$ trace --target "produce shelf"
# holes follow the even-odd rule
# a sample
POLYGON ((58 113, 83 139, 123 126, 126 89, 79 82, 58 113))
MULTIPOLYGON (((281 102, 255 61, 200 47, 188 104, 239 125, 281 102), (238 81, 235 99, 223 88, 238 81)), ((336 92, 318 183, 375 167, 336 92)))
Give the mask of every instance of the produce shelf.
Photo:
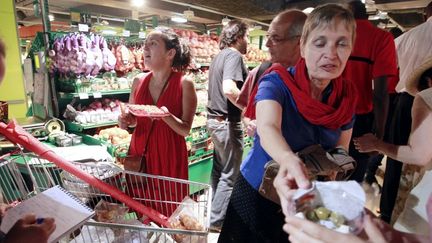
POLYGON ((118 122, 116 121, 112 121, 97 123, 80 124, 75 122, 68 121, 64 121, 66 128, 67 131, 72 132, 82 132, 83 130, 101 127, 117 125, 118 122))
MULTIPOLYGON (((246 65, 248 67, 253 68, 261 64, 261 62, 247 62, 246 65)), ((197 65, 200 65, 202 67, 206 67, 210 66, 211 63, 197 63, 197 65)))
POLYGON ((253 62, 255 63, 249 62, 245 64, 248 66, 246 67, 253 68, 260 65, 262 63, 260 62, 255 62, 257 63, 253 62))
POLYGON ((82 96, 89 96, 87 97, 96 96, 96 98, 98 98, 97 96, 99 95, 104 96, 109 95, 126 94, 130 94, 131 90, 132 89, 123 89, 121 90, 100 91, 87 92, 79 93, 71 93, 59 92, 59 94, 60 98, 65 99, 70 99, 75 98, 77 97, 82 98, 82 96))

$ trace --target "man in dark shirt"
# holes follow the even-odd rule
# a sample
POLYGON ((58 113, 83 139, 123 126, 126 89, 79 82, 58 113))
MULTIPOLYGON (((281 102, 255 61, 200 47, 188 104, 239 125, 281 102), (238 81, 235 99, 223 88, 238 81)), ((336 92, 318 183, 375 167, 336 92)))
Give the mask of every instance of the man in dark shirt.
POLYGON ((243 107, 236 102, 243 83, 247 75, 247 69, 244 63, 242 55, 246 53, 248 40, 248 28, 247 24, 239 20, 232 20, 226 25, 222 31, 219 44, 221 52, 215 56, 210 66, 209 73, 209 84, 207 114, 208 112, 207 129, 210 134, 214 144, 213 165, 211 180, 211 184, 214 192, 210 220, 212 230, 219 231, 223 223, 225 216, 227 207, 234 183, 238 176, 243 152, 243 134, 241 122, 241 110, 243 107))

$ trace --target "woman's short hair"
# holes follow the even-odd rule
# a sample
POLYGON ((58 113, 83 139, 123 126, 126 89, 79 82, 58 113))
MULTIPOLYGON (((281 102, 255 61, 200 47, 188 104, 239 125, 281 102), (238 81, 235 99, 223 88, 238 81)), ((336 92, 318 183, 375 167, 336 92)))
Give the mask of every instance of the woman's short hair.
POLYGON ((347 29, 352 31, 352 41, 354 44, 356 32, 356 23, 354 17, 349 9, 346 8, 339 4, 325 4, 319 6, 312 11, 308 16, 305 23, 301 39, 302 43, 306 43, 308 39, 310 33, 315 29, 319 27, 325 27, 333 24, 333 21, 338 20, 345 22, 347 29))
POLYGON ((239 38, 243 38, 246 34, 248 29, 248 25, 243 21, 241 20, 235 19, 230 21, 229 22, 225 27, 224 27, 220 36, 219 47, 221 50, 231 46, 236 43, 237 39, 239 38))
POLYGON ((173 60, 172 67, 177 69, 180 71, 185 70, 189 65, 191 61, 191 55, 189 45, 179 38, 179 37, 171 28, 167 27, 157 27, 156 26, 155 31, 161 34, 162 38, 163 39, 166 46, 167 50, 173 49, 177 52, 176 53, 173 60))

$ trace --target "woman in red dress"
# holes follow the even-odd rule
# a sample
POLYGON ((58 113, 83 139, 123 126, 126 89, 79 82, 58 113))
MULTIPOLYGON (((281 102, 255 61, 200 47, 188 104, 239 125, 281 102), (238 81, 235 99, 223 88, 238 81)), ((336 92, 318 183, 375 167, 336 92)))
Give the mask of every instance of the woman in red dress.
MULTIPOLYGON (((170 116, 159 119, 154 119, 146 117, 136 117, 127 112, 119 117, 119 125, 124 128, 135 126, 128 155, 141 156, 146 146, 146 152, 145 173, 188 180, 188 160, 185 139, 191 128, 197 102, 196 94, 193 81, 183 78, 183 71, 189 64, 191 59, 188 46, 181 43, 178 37, 173 30, 165 27, 158 27, 148 35, 144 47, 145 65, 151 72, 134 82, 129 103, 151 105, 155 105, 170 113, 170 116)), ((150 206, 166 216, 171 215, 178 203, 182 201, 184 197, 188 195, 188 186, 180 186, 176 183, 161 183, 157 180, 150 180, 141 185, 136 184, 128 192, 132 197, 150 199, 144 203, 150 206)))

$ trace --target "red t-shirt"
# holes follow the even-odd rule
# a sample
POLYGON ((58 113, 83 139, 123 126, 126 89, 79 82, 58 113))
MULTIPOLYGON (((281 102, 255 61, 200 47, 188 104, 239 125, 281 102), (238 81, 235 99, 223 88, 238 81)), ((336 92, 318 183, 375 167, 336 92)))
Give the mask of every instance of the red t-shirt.
POLYGON ((394 78, 398 75, 396 51, 393 36, 389 33, 374 26, 367 20, 356 20, 357 26, 356 32, 357 34, 355 44, 349 60, 347 63, 344 73, 344 78, 352 81, 356 86, 358 94, 358 98, 356 110, 356 114, 365 114, 371 112, 373 109, 373 90, 372 86, 374 77, 388 76, 389 89, 394 89, 394 83, 394 78))

